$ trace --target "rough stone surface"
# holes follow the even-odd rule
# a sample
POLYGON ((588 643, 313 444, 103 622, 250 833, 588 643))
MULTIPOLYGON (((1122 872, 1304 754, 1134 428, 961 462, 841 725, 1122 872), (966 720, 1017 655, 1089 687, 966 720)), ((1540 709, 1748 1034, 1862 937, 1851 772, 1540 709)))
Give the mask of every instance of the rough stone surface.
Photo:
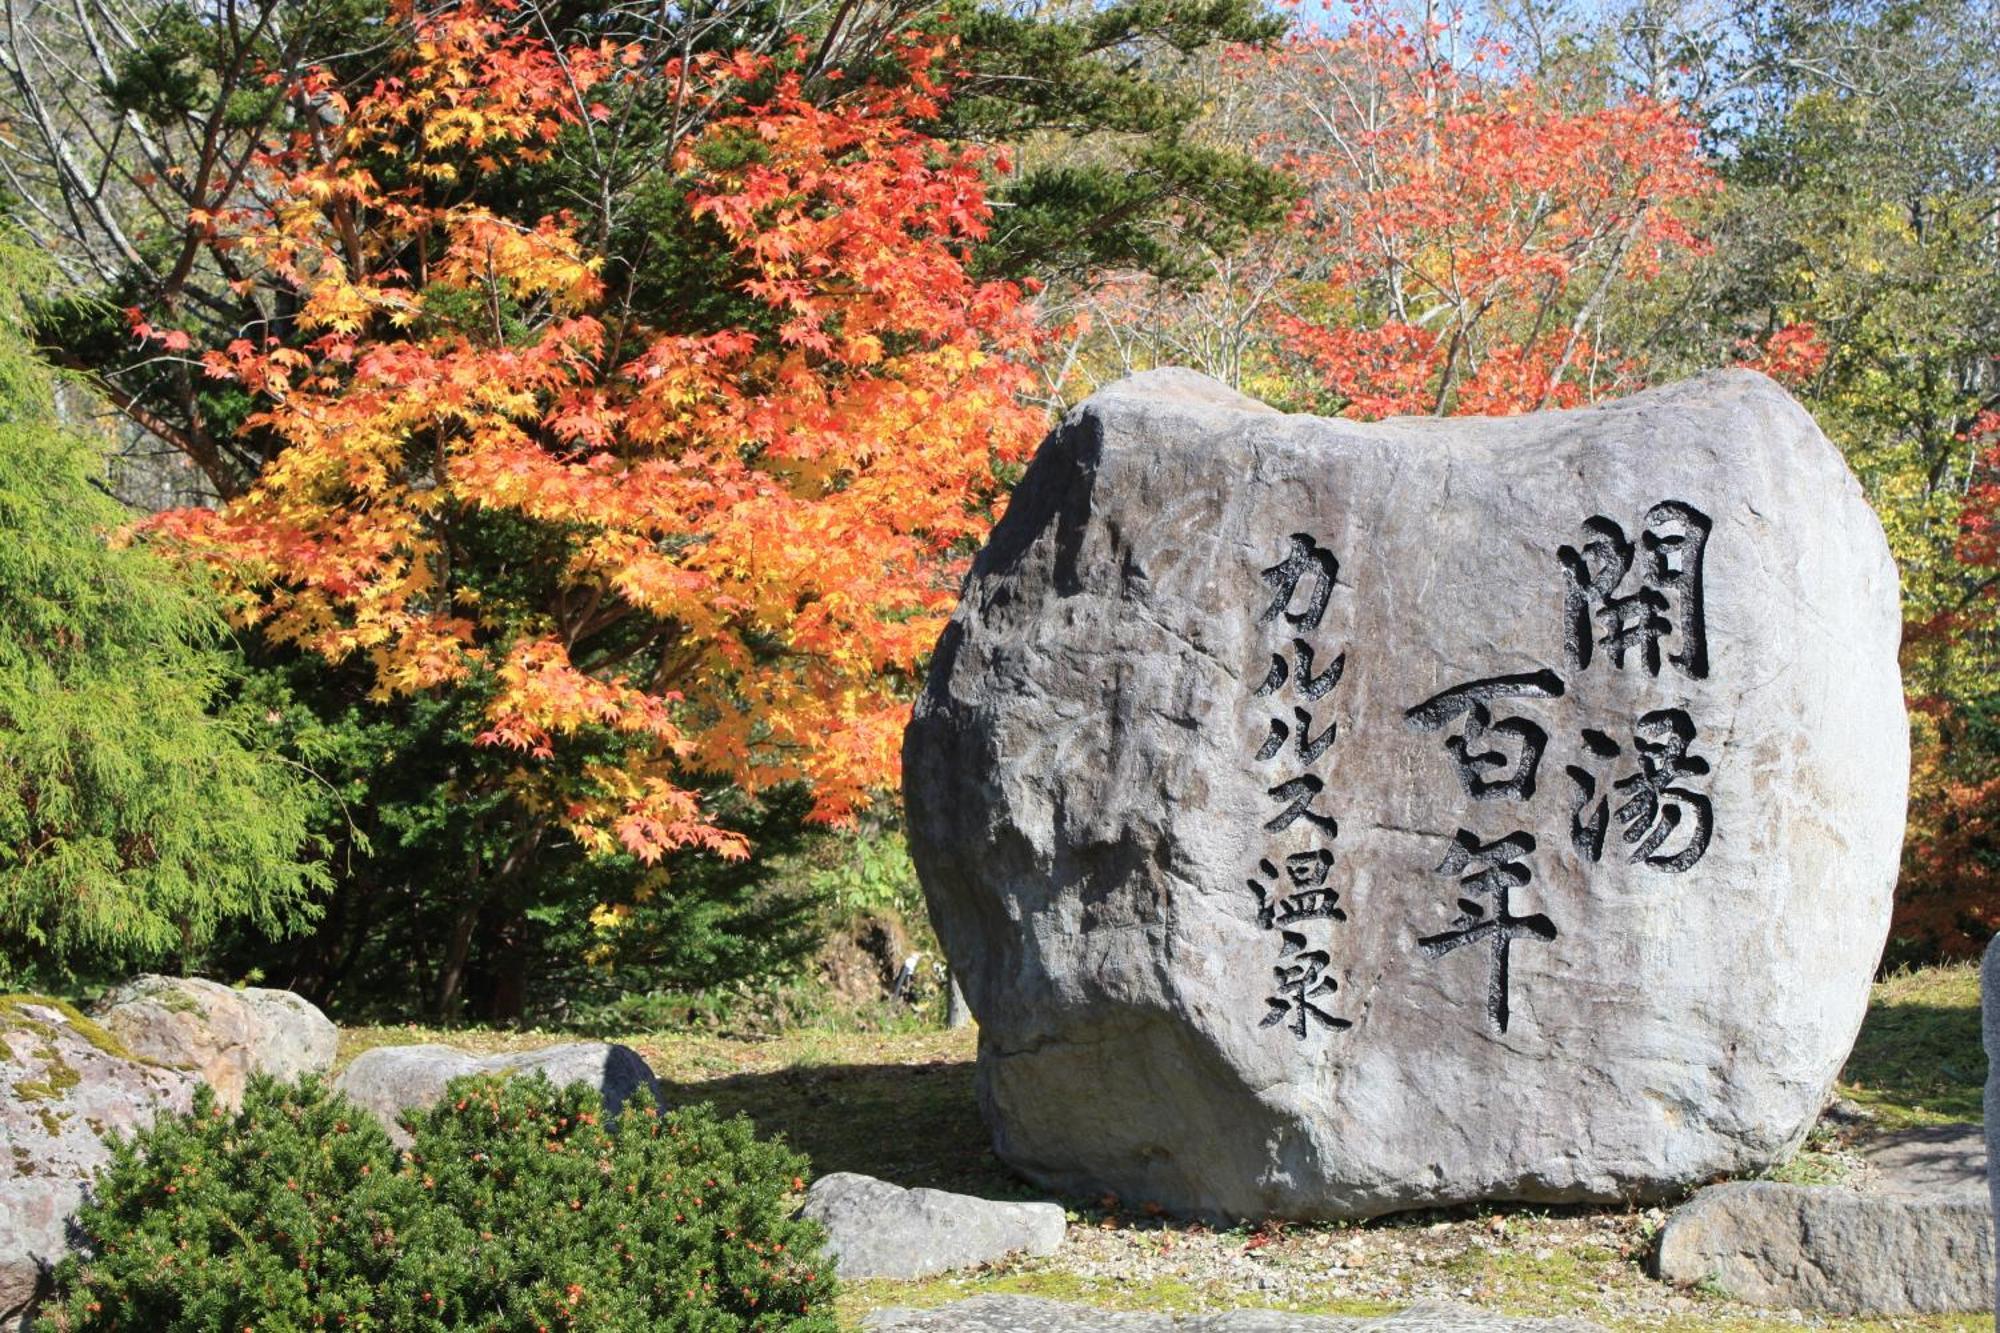
POLYGON ((1994 1211, 1978 1180, 1927 1192, 1921 1169, 1904 1180, 1878 1180, 1866 1190, 1742 1181, 1704 1190, 1670 1218, 1660 1237, 1659 1276, 1676 1283, 1711 1282, 1733 1298, 1759 1305, 1874 1317, 1990 1310, 1994 1283, 1994 1211))
POLYGON ((90 1176, 111 1157, 107 1136, 133 1134, 148 1124, 161 1107, 184 1112, 190 1104, 195 1081, 185 1073, 130 1058, 112 1037, 56 1005, 19 997, 0 998, 0 1330, 25 1329, 43 1269, 58 1260, 67 1247, 66 1222, 83 1199, 90 1176))
POLYGON ((1576 1319, 1515 1318, 1456 1306, 1418 1306, 1391 1316, 1356 1318, 1314 1316, 1267 1310, 1238 1310, 1202 1316, 1107 1311, 1032 1297, 987 1294, 926 1310, 891 1308, 873 1312, 862 1321, 869 1333, 1603 1333, 1599 1325, 1576 1319))
POLYGON ((1038 1257, 1055 1253, 1066 1230, 1065 1211, 1057 1204, 994 1201, 931 1189, 907 1189, 862 1174, 839 1172, 819 1177, 808 1191, 801 1214, 824 1225, 828 1234, 827 1251, 836 1258, 838 1274, 848 1279, 914 1279, 989 1263, 1019 1251, 1038 1257))
POLYGON ((490 1073, 522 1074, 540 1072, 558 1087, 583 1082, 599 1089, 609 1113, 615 1116, 629 1096, 641 1087, 648 1089, 656 1106, 665 1107, 661 1086, 645 1060, 628 1046, 597 1042, 565 1043, 537 1050, 479 1057, 442 1045, 383 1046, 361 1053, 336 1081, 336 1089, 376 1116, 400 1145, 410 1140, 397 1122, 403 1111, 425 1109, 437 1102, 450 1080, 469 1074, 490 1073))
POLYGON ((102 997, 92 1011, 95 1018, 138 1057, 190 1071, 213 1087, 224 1105, 238 1106, 250 1075, 260 1072, 288 1082, 308 1073, 325 1074, 333 1067, 339 1038, 335 1026, 316 1006, 290 991, 261 988, 238 989, 203 979, 146 975, 120 985, 102 997))
POLYGON ((1188 371, 1140 375, 1093 397, 1048 439, 972 569, 905 739, 905 792, 913 854, 951 964, 980 1023, 979 1088, 998 1154, 1047 1187, 1234 1216, 1347 1217, 1470 1200, 1597 1201, 1652 1197, 1782 1160, 1809 1129, 1859 1028, 1888 921, 1908 785, 1896 570, 1857 484, 1802 408, 1761 375, 1728 371, 1592 409, 1494 420, 1343 422, 1278 414, 1188 371), (1631 633, 1622 664, 1601 631, 1655 623, 1657 658, 1631 633), (1501 676, 1485 699, 1445 692, 1501 676), (1633 554, 1621 575, 1611 525, 1633 554))
MULTIPOLYGON (((1981 974, 1982 1038, 1988 1066, 1983 1102, 1989 1199, 1994 1216, 2000 1217, 2000 1115, 2000 935, 1996 937, 1985 952, 1981 974)), ((2000 1331, 2000 1232, 1996 1232, 1995 1285, 1993 1293, 1996 1329, 2000 1331)))

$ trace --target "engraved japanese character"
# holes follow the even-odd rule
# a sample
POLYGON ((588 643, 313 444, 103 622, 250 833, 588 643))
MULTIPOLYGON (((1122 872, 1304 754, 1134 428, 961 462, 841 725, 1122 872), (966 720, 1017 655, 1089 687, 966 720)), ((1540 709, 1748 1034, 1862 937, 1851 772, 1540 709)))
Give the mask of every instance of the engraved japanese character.
POLYGON ((1264 830, 1274 833, 1281 832, 1301 818, 1324 830, 1331 836, 1338 837, 1338 824, 1333 817, 1321 814, 1310 809, 1311 802, 1324 788, 1324 781, 1312 773, 1272 786, 1267 793, 1275 800, 1289 803, 1285 808, 1266 822, 1264 830))
POLYGON ((1265 929, 1290 925, 1303 920, 1321 919, 1344 923, 1348 915, 1338 907, 1339 893, 1324 885, 1334 861, 1332 852, 1323 848, 1291 855, 1285 858, 1285 876, 1293 891, 1284 894, 1277 884, 1278 868, 1269 859, 1259 860, 1259 870, 1263 878, 1246 881, 1256 895, 1259 903, 1258 924, 1265 929))
MULTIPOLYGON (((1329 722, 1317 737, 1311 736, 1312 716, 1303 706, 1293 709, 1297 727, 1297 750, 1302 761, 1307 764, 1317 761, 1333 744, 1337 736, 1337 723, 1329 722)), ((1255 756, 1258 761, 1267 761, 1279 753, 1293 728, 1279 718, 1271 718, 1266 739, 1255 756)))
POLYGON ((1350 1028, 1353 1024, 1312 1003, 1315 998, 1333 995, 1338 989, 1338 983, 1326 972, 1331 956, 1323 950, 1307 950, 1305 935, 1285 930, 1280 963, 1273 969, 1278 992, 1265 1000, 1270 1009, 1259 1026, 1269 1027, 1284 1023, 1301 1041, 1307 1036, 1310 1021, 1335 1031, 1350 1028))
POLYGON ((1473 800, 1531 799, 1535 791, 1539 764, 1547 745, 1548 732, 1534 721, 1513 715, 1495 722, 1488 701, 1503 698, 1558 698, 1564 694, 1564 684, 1553 671, 1496 676, 1455 686, 1406 711, 1406 724, 1421 731, 1436 732, 1461 715, 1466 719, 1461 731, 1447 739, 1446 748, 1453 757, 1462 787, 1473 800), (1486 747, 1508 742, 1518 746, 1518 754, 1486 747))
POLYGON ((1286 621, 1297 629, 1310 631, 1319 627, 1338 576, 1339 562, 1332 552, 1322 547, 1309 534, 1299 533, 1292 536, 1290 552, 1279 564, 1261 571, 1263 579, 1276 591, 1273 600, 1258 617, 1259 623, 1271 623, 1282 613, 1286 621), (1312 580, 1305 608, 1297 613, 1289 610, 1301 584, 1309 575, 1312 580))
POLYGON ((1614 520, 1597 514, 1584 522, 1581 547, 1561 546, 1557 554, 1567 578, 1564 618, 1564 639, 1568 664, 1581 670, 1590 666, 1596 646, 1608 649, 1614 668, 1623 669, 1630 652, 1651 676, 1660 674, 1662 639, 1672 634, 1674 649, 1665 659, 1691 678, 1706 678, 1708 667, 1702 587, 1702 556, 1712 521, 1691 506, 1679 501, 1664 501, 1650 508, 1641 541, 1647 557, 1640 564, 1638 585, 1632 592, 1620 595, 1639 549, 1614 520))
POLYGON ((1457 901, 1459 912, 1448 931, 1417 939, 1418 948, 1433 960, 1472 944, 1487 943, 1491 952, 1486 1003, 1488 1017, 1498 1032, 1506 1033, 1510 1018, 1510 952, 1514 939, 1555 940, 1558 930, 1544 914, 1516 917, 1510 911, 1511 892, 1529 883, 1533 875, 1524 858, 1537 847, 1533 835, 1518 831, 1491 843, 1483 843, 1475 833, 1460 829, 1437 874, 1460 876, 1462 895, 1457 901))
MULTIPOLYGON (((1339 682, 1344 671, 1345 653, 1337 655, 1324 672, 1316 676, 1312 672, 1315 650, 1304 638, 1294 638, 1292 646, 1298 662, 1297 677, 1299 687, 1309 701, 1316 702, 1330 692, 1339 682)), ((1291 669, 1281 654, 1273 653, 1271 666, 1265 680, 1255 693, 1258 698, 1272 694, 1285 685, 1291 674, 1291 669)))
POLYGON ((1600 860, 1610 820, 1615 817, 1622 827, 1622 840, 1633 849, 1628 859, 1666 873, 1682 873, 1700 860, 1713 836, 1713 808, 1710 798, 1679 783, 1707 775, 1711 767, 1705 758, 1687 753, 1696 736, 1696 725, 1683 709, 1649 711, 1640 718, 1632 743, 1640 770, 1605 786, 1601 764, 1622 754, 1621 746, 1600 731, 1585 729, 1582 734, 1585 750, 1598 762, 1597 771, 1575 764, 1565 769, 1573 785, 1571 835, 1577 850, 1590 862, 1600 860), (1672 851, 1661 850, 1678 838, 1680 844, 1672 851))

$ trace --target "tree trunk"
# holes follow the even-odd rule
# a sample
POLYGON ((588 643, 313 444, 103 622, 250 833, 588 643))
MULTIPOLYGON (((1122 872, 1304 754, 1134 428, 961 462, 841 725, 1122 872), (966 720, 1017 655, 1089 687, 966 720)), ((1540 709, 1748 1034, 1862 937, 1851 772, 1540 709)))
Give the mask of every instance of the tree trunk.
MULTIPOLYGON (((433 1008, 438 1021, 449 1021, 456 1013, 462 1001, 475 931, 489 904, 502 900, 503 889, 519 878, 531 864, 543 833, 543 824, 537 819, 522 832, 496 871, 472 892, 456 913, 439 976, 433 1008)), ((488 951, 499 963, 504 952, 518 955, 518 949, 507 950, 503 948, 488 951)), ((503 970, 511 970, 514 965, 510 962, 503 964, 503 970)), ((525 1004, 525 994, 518 1000, 522 1008, 525 1004)), ((525 983, 525 971, 517 979, 525 983)))
POLYGON ((504 922, 492 935, 492 948, 484 964, 490 980, 483 1017, 494 1024, 519 1025, 525 1013, 528 983, 527 921, 517 912, 508 914, 504 922))
POLYGON ((432 1005, 433 1017, 440 1022, 449 1022, 459 1006, 473 934, 486 894, 480 891, 460 906, 449 935, 432 1005))

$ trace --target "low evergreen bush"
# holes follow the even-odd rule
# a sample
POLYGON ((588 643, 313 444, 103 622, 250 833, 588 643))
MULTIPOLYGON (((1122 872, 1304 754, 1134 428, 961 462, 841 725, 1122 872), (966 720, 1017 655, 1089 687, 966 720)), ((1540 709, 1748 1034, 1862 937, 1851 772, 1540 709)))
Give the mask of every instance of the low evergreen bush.
POLYGON ((549 1333, 582 1328, 610 1333, 833 1333, 832 1280, 817 1225, 793 1219, 789 1196, 801 1185, 805 1161, 780 1145, 757 1140, 747 1119, 721 1120, 706 1105, 660 1113, 639 1093, 610 1125, 594 1089, 554 1087, 540 1077, 458 1079, 436 1108, 410 1120, 416 1142, 400 1152, 367 1114, 311 1078, 296 1086, 253 1080, 239 1112, 227 1113, 204 1087, 191 1115, 167 1117, 118 1149, 78 1218, 89 1251, 65 1259, 36 1333, 309 1333, 318 1329, 374 1333, 549 1333))

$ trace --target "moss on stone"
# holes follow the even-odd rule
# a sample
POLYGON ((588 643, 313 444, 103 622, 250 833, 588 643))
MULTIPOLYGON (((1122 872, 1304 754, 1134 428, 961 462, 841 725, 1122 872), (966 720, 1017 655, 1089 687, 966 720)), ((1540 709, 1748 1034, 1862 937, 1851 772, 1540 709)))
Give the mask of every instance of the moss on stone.
POLYGON ((15 993, 0 995, 0 1031, 15 1029, 27 1030, 47 1041, 53 1041, 58 1034, 54 1025, 32 1017, 25 1011, 29 1005, 55 1010, 74 1031, 98 1051, 117 1059, 145 1064, 156 1063, 137 1056, 118 1038, 100 1024, 84 1015, 68 1002, 43 995, 15 993))
POLYGON ((163 979, 148 984, 138 992, 137 997, 157 1005, 168 1012, 194 1015, 206 1019, 207 1012, 200 1002, 186 990, 172 984, 170 980, 163 979))
POLYGON ((51 1065, 47 1077, 40 1079, 25 1079, 17 1081, 12 1085, 15 1096, 24 1101, 49 1101, 61 1097, 81 1081, 81 1076, 74 1068, 66 1063, 58 1061, 51 1065))

